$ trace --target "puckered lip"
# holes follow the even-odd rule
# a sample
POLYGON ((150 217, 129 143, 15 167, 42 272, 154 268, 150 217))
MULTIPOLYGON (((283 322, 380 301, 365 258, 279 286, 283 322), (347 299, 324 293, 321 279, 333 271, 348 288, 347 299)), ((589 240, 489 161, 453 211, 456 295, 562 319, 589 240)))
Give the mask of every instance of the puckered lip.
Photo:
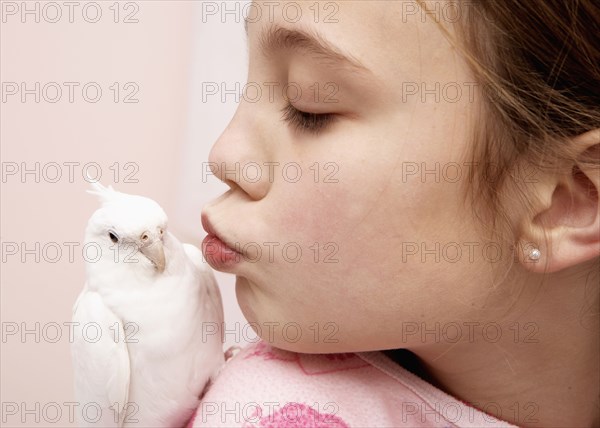
MULTIPOLYGON (((241 254, 241 251, 235 250, 236 247, 215 230, 206 213, 202 211, 201 217, 201 221, 203 228, 207 233, 209 235, 214 235, 227 246, 230 250, 241 254)), ((237 245, 238 249, 241 245, 237 245)))

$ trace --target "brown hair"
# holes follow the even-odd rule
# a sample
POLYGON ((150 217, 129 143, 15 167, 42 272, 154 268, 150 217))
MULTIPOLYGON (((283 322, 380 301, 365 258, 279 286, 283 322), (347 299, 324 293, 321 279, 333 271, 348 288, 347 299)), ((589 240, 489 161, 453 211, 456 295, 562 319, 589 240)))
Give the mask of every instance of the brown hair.
MULTIPOLYGON (((455 43, 442 22, 441 28, 454 46, 459 49, 471 67, 479 84, 483 87, 482 119, 476 126, 471 160, 479 167, 471 168, 472 200, 479 201, 477 216, 498 233, 500 223, 506 223, 509 215, 503 208, 503 196, 509 195, 511 200, 517 199, 525 209, 533 196, 523 185, 522 171, 515 171, 514 166, 525 160, 534 170, 554 168, 565 161, 573 161, 582 155, 565 143, 566 139, 600 128, 600 11, 596 0, 455 0, 450 3, 459 11, 457 30, 460 43, 455 43)), ((590 156, 585 160, 600 169, 599 158, 590 156)), ((433 16, 425 1, 418 0, 421 7, 433 16)))

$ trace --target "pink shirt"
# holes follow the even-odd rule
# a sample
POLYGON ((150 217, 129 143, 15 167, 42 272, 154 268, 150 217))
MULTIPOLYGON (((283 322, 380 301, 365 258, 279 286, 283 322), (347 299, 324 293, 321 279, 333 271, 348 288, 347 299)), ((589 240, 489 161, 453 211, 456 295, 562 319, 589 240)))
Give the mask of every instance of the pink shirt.
POLYGON ((515 427, 470 406, 443 392, 402 367, 380 352, 337 354, 298 354, 274 348, 261 341, 243 349, 228 362, 204 397, 189 427, 336 427, 515 427))

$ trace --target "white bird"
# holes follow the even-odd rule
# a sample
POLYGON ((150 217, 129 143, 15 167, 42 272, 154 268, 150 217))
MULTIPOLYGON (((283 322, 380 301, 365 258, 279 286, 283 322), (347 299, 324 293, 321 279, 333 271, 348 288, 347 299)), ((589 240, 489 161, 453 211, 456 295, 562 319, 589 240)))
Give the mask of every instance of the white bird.
POLYGON ((224 363, 222 326, 223 314, 221 296, 213 273, 203 260, 201 251, 192 245, 180 243, 167 229, 167 215, 156 202, 145 197, 118 192, 94 182, 92 192, 100 198, 102 205, 90 218, 85 233, 86 283, 73 308, 73 326, 80 329, 82 334, 75 336, 71 345, 75 379, 75 396, 82 412, 77 412, 80 426, 143 427, 179 427, 184 425, 196 409, 205 386, 214 378, 224 363))

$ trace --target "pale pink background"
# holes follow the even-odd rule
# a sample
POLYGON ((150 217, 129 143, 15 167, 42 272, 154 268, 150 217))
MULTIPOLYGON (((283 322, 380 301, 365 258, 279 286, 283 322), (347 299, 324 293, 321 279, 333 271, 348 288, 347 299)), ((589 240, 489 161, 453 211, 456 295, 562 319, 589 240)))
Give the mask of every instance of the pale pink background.
MULTIPOLYGON (((113 23, 111 15, 104 15, 96 25, 85 22, 76 8, 75 23, 69 23, 65 16, 57 23, 20 22, 19 16, 5 16, 7 23, 1 23, 0 70, 2 82, 26 82, 31 86, 36 82, 81 82, 72 104, 68 102, 65 85, 62 99, 56 103, 35 103, 31 95, 24 104, 14 95, 0 105, 1 161, 22 163, 77 162, 73 183, 69 183, 67 166, 62 167, 62 178, 58 183, 36 182, 30 174, 24 184, 19 176, 11 176, 1 185, 1 241, 26 243, 27 248, 52 242, 60 244, 64 253, 58 262, 35 261, 31 254, 23 264, 18 256, 8 256, 1 270, 1 319, 4 326, 11 322, 29 326, 70 322, 72 306, 84 283, 84 266, 80 246, 76 248, 74 261, 70 263, 64 242, 81 242, 87 220, 97 205, 93 197, 84 192, 88 187, 82 176, 82 165, 90 161, 101 165, 104 184, 113 184, 118 190, 150 196, 161 204, 170 217, 170 229, 183 241, 199 245, 205 234, 200 223, 201 206, 225 190, 226 186, 211 177, 203 184, 201 172, 211 146, 235 112, 236 102, 232 96, 223 104, 218 96, 202 102, 202 81, 228 82, 230 87, 246 80, 247 56, 242 24, 230 15, 225 24, 216 19, 202 21, 200 1, 139 1, 138 24, 113 23), (115 103, 108 87, 114 82, 139 84, 138 104, 115 103), (95 105, 82 100, 80 89, 86 82, 97 82, 103 90, 102 98, 95 105), (125 162, 135 162, 139 167, 137 184, 123 183, 125 162), (118 183, 109 167, 116 162, 121 164, 118 183)), ((74 401, 68 331, 63 325, 61 339, 53 344, 29 334, 23 344, 19 336, 10 336, 1 345, 1 402, 26 403, 27 408, 74 401)), ((217 274, 223 295, 228 326, 245 322, 235 299, 233 275, 217 274)), ((67 407, 62 406, 63 417, 52 425, 42 418, 37 425, 32 415, 27 416, 27 423, 20 425, 20 416, 7 416, 6 426, 69 426, 67 407)), ((235 343, 236 339, 233 334, 227 336, 227 346, 235 343)), ((112 2, 101 2, 105 14, 112 2)))

